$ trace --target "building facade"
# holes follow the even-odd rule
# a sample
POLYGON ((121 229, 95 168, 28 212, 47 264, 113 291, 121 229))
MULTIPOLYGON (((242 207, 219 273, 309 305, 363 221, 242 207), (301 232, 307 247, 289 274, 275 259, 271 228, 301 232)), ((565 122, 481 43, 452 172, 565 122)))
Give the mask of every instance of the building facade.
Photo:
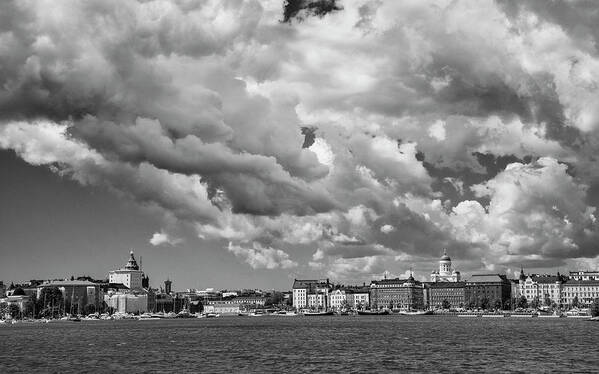
POLYGON ((428 308, 438 309, 443 308, 444 304, 449 303, 449 308, 460 308, 465 306, 466 302, 466 282, 435 282, 427 285, 428 303, 428 308))
POLYGON ((599 280, 599 271, 570 271, 569 274, 569 279, 571 279, 581 281, 595 280, 599 280))
POLYGON ((423 284, 417 281, 411 276, 407 279, 385 279, 371 282, 370 291, 370 307, 375 310, 384 309, 398 309, 415 310, 424 309, 424 299, 423 284))
POLYGON ((88 281, 70 280, 66 280, 62 281, 50 281, 42 284, 37 287, 37 298, 39 299, 44 288, 55 287, 59 289, 62 294, 64 304, 63 307, 65 313, 81 314, 85 311, 90 310, 89 306, 93 306, 92 311, 97 311, 100 309, 103 298, 103 292, 100 284, 88 281))
POLYGON ((562 285, 561 300, 561 305, 571 306, 575 306, 575 297, 578 301, 578 306, 583 306, 588 307, 593 303, 594 299, 599 298, 599 280, 569 280, 562 285))
POLYGON ((299 280, 295 279, 293 286, 293 307, 297 309, 307 308, 322 309, 328 309, 330 306, 330 301, 329 294, 332 290, 332 285, 328 279, 324 280, 299 280))
POLYGON ((562 292, 563 284, 565 280, 559 273, 555 276, 551 275, 537 275, 533 274, 524 277, 522 269, 519 281, 520 289, 520 295, 526 297, 529 304, 536 299, 539 306, 544 305, 559 305, 563 304, 562 292))
POLYGON ((109 272, 109 283, 118 284, 123 284, 128 288, 132 290, 139 290, 143 288, 143 280, 144 276, 137 263, 135 259, 133 251, 130 252, 130 257, 126 265, 122 269, 114 270, 109 272))
POLYGON ((466 304, 471 307, 494 308, 496 303, 500 300, 502 309, 505 304, 510 301, 511 295, 511 283, 504 274, 474 274, 469 280, 465 282, 465 294, 466 304))

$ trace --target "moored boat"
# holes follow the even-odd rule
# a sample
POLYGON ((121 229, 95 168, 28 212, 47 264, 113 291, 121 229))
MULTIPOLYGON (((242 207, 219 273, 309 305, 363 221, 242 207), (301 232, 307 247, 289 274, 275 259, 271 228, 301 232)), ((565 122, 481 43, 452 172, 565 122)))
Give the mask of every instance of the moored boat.
POLYGON ((316 311, 312 312, 313 311, 307 311, 303 313, 305 317, 306 316, 330 316, 334 315, 334 312, 332 311, 319 311, 321 312, 316 311))
POLYGON ((357 313, 359 315, 388 315, 390 314, 389 310, 374 310, 376 311, 370 310, 358 310, 357 313))
POLYGON ((399 314, 404 315, 412 316, 423 315, 431 315, 435 313, 431 310, 423 310, 411 311, 407 311, 403 310, 405 311, 399 311, 399 314))

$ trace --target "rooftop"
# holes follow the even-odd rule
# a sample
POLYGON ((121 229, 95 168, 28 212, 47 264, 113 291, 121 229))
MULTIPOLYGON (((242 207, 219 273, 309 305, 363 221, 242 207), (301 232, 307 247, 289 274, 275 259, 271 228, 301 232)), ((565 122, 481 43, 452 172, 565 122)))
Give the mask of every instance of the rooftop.
POLYGON ((99 284, 88 281, 72 280, 54 280, 56 281, 51 281, 40 285, 37 287, 49 287, 56 286, 54 287, 75 286, 99 286, 97 285, 99 284))

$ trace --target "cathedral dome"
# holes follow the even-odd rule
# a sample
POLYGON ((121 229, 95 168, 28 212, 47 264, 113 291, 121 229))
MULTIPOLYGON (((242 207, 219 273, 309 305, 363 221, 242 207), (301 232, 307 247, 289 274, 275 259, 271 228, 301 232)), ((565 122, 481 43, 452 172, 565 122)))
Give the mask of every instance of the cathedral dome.
POLYGON ((451 261, 450 257, 447 254, 445 250, 444 253, 440 260, 441 261, 451 261))

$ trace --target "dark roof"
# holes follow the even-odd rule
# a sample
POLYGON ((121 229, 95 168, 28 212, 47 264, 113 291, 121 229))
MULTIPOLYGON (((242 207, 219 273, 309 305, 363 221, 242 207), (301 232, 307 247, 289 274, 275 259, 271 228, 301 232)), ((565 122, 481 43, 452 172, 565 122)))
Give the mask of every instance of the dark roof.
POLYGON ((507 282, 507 279, 505 275, 501 274, 473 274, 469 280, 467 280, 467 283, 488 283, 503 282, 507 282))
POLYGON ((130 289, 127 286, 121 283, 109 283, 108 286, 108 288, 119 289, 130 289))
POLYGON ((461 288, 465 287, 466 283, 467 282, 435 282, 431 283, 428 284, 430 284, 430 288, 461 288))
POLYGON ((294 279, 293 289, 310 289, 318 287, 325 287, 330 285, 327 280, 302 280, 294 279))
POLYGON ((582 286, 592 286, 599 285, 599 280, 576 280, 570 279, 565 282, 565 285, 582 286))
POLYGON ((555 276, 531 276, 532 280, 538 283, 546 283, 544 284, 551 283, 555 283, 559 281, 560 282, 562 281, 561 277, 555 276))

